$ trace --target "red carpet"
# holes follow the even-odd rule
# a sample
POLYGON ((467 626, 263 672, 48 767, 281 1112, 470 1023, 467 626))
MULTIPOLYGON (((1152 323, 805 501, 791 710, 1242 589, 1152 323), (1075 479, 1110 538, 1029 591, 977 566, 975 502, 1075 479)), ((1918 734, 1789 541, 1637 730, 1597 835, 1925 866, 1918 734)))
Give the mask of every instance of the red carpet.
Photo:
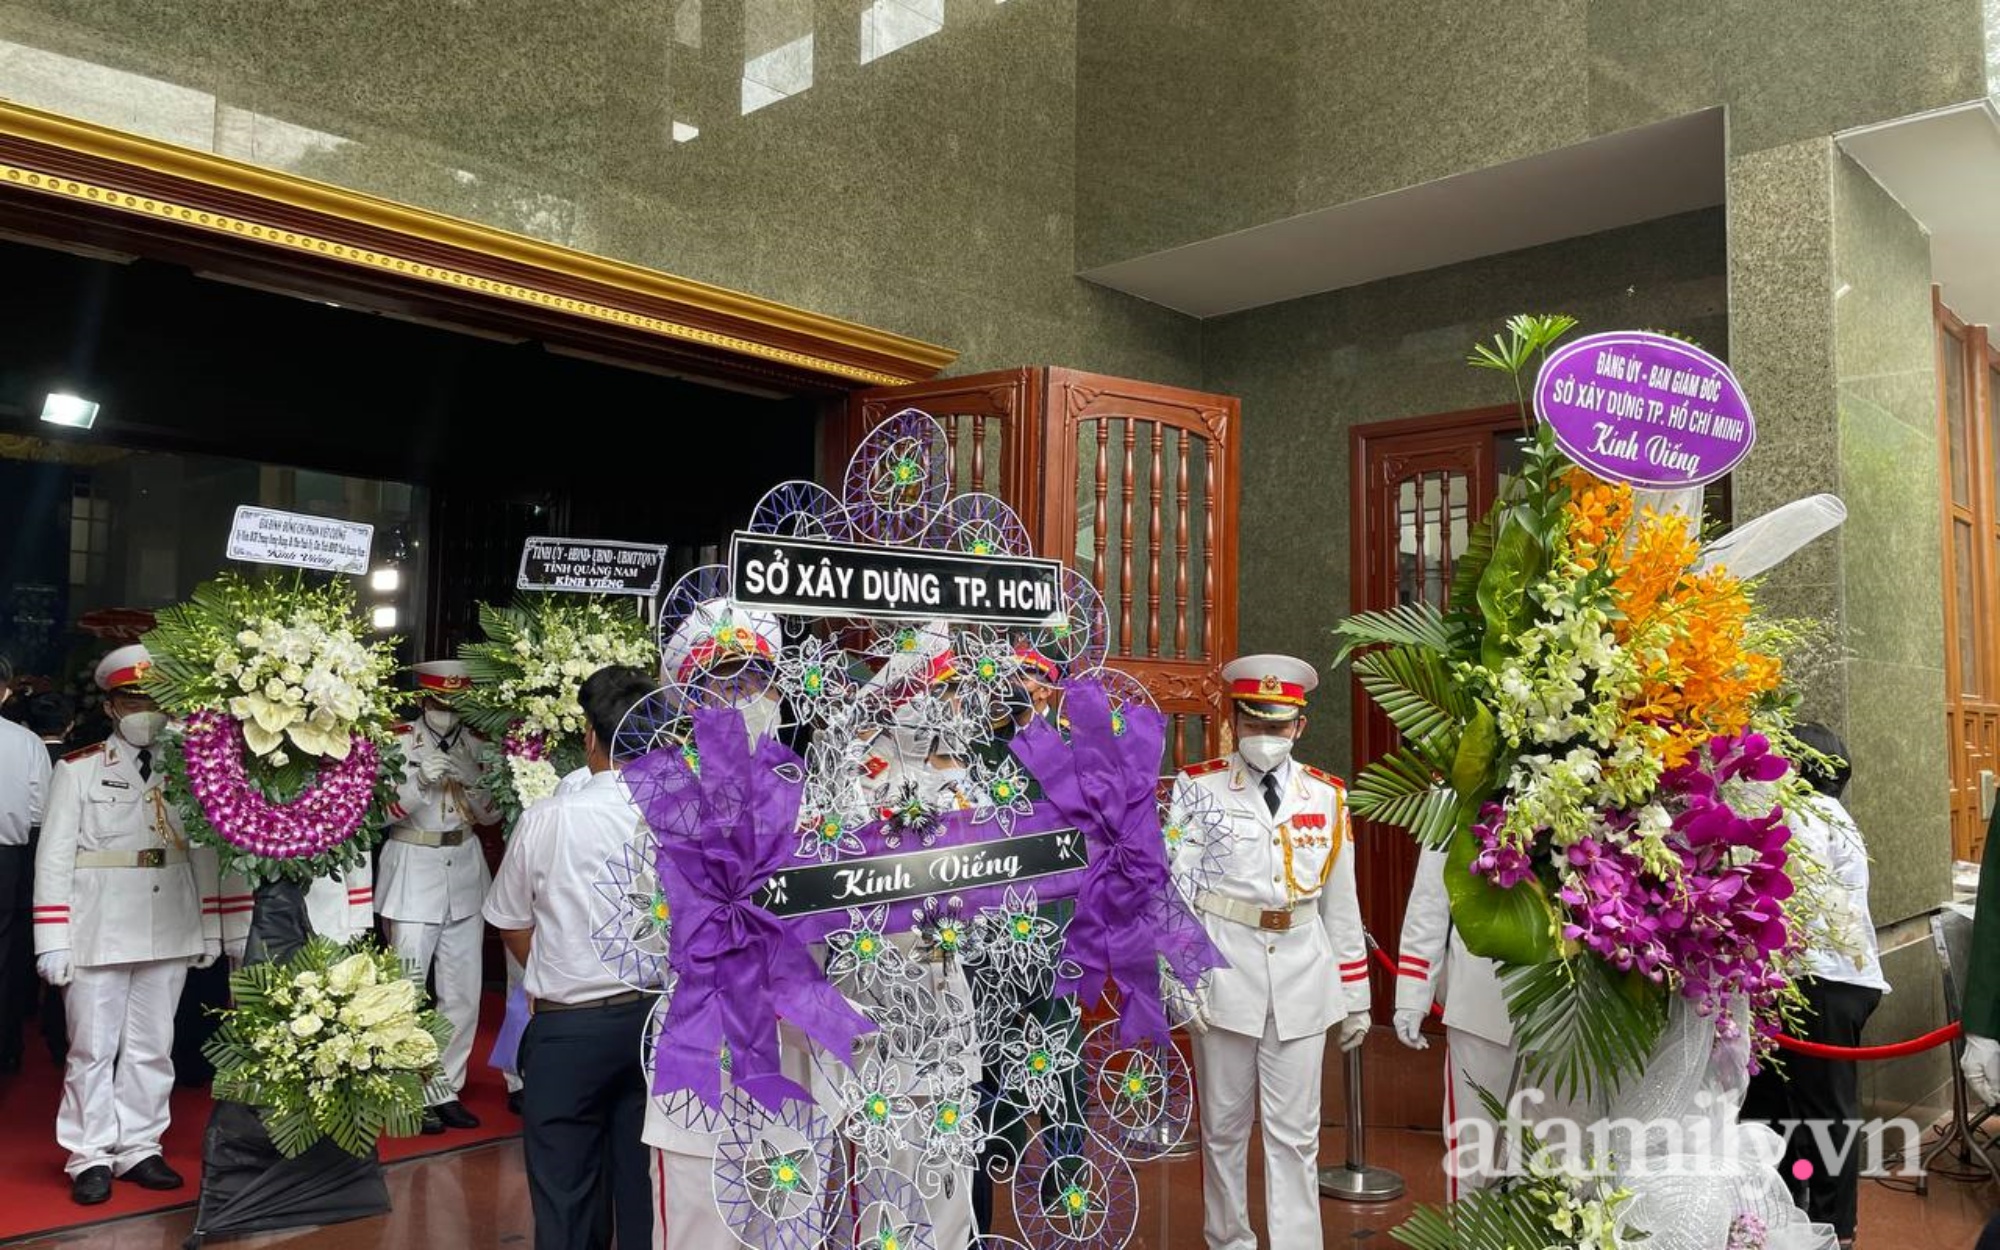
MULTIPOLYGON (((70 1202, 64 1152, 54 1142, 54 1125, 60 1098, 61 1076, 31 1026, 21 1073, 0 1077, 0 1240, 194 1204, 198 1197, 202 1138, 212 1106, 207 1089, 177 1088, 172 1101, 172 1122, 163 1144, 166 1160, 189 1182, 181 1191, 157 1192, 115 1183, 111 1200, 85 1209, 70 1202)), ((483 1122, 478 1130, 447 1132, 440 1136, 383 1139, 380 1153, 386 1163, 519 1135, 519 1121, 506 1107, 503 1077, 485 1064, 504 1012, 504 1000, 497 994, 486 995, 463 1101, 483 1122)))

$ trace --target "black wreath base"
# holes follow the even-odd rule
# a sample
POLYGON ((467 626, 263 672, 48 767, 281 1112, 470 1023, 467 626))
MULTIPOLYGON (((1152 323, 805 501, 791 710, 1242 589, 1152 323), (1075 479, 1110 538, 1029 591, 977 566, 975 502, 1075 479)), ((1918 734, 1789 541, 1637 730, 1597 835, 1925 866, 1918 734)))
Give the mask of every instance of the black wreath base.
MULTIPOLYGON (((239 1102, 216 1101, 205 1131, 200 1198, 193 1231, 184 1244, 193 1250, 211 1238, 337 1223, 383 1214, 391 1209, 378 1152, 358 1158, 325 1139, 299 1156, 287 1159, 274 1147, 256 1108, 239 1102)), ((304 891, 297 884, 281 881, 258 885, 245 961, 283 961, 303 947, 311 934, 304 891)))

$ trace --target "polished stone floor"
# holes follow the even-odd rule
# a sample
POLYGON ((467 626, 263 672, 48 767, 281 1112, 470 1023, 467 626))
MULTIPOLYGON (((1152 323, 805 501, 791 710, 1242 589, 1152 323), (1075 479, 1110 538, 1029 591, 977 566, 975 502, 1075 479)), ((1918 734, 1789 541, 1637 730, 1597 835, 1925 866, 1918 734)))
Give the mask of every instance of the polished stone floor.
MULTIPOLYGON (((355 1250, 378 1246, 525 1247, 532 1244, 533 1227, 518 1141, 510 1141, 395 1165, 387 1172, 395 1210, 389 1215, 345 1225, 256 1236, 219 1243, 246 1250, 282 1246, 290 1250, 355 1250)), ((1989 1211, 2000 1205, 2000 1190, 1935 1177, 1928 1198, 1893 1190, 1878 1182, 1863 1188, 1860 1246, 1867 1250, 1969 1250, 1989 1211)), ((1140 1177, 1144 1205, 1132 1250, 1197 1247, 1201 1244, 1199 1161, 1190 1159, 1147 1165, 1140 1177)), ((23 1247, 75 1250, 178 1250, 192 1225, 192 1211, 183 1210, 96 1226, 14 1244, 23 1247)), ((1410 1180, 1414 1199, 1437 1198, 1442 1182, 1437 1170, 1437 1134, 1395 1129, 1372 1134, 1372 1161, 1401 1171, 1410 1180)), ((1411 1199, 1376 1207, 1324 1203, 1325 1247, 1389 1246, 1386 1232, 1407 1214, 1411 1199)), ((1337 1157, 1345 1137, 1336 1130, 1327 1133, 1326 1152, 1337 1157)))
MULTIPOLYGON (((386 1171, 395 1210, 390 1215, 339 1226, 257 1236, 214 1243, 250 1250, 283 1245, 288 1250, 352 1250, 377 1246, 531 1247, 533 1227, 519 1142, 511 1140, 393 1165, 386 1171)), ((1435 1127, 1442 1069, 1439 1048, 1412 1054, 1378 1029, 1368 1045, 1368 1162, 1398 1171, 1409 1183, 1407 1198, 1375 1207, 1324 1202, 1325 1247, 1390 1247, 1387 1232, 1408 1214, 1412 1201, 1438 1201, 1443 1195, 1440 1136, 1435 1127)), ((1862 1250, 1969 1250, 1989 1213, 2000 1208, 2000 1185, 1971 1183, 1935 1172, 1928 1196, 1918 1196, 1896 1182, 1863 1182, 1859 1244, 1862 1250)), ((1148 1164, 1137 1169, 1142 1208, 1131 1250, 1200 1247, 1200 1162, 1189 1158, 1148 1164)), ((192 1210, 187 1208, 12 1243, 17 1246, 71 1250, 178 1250, 192 1225, 192 1210)), ((1345 1157, 1344 1105, 1337 1064, 1328 1064, 1322 1160, 1337 1161, 1345 1157)), ((1253 1220, 1262 1227, 1260 1183, 1253 1182, 1253 1220)))

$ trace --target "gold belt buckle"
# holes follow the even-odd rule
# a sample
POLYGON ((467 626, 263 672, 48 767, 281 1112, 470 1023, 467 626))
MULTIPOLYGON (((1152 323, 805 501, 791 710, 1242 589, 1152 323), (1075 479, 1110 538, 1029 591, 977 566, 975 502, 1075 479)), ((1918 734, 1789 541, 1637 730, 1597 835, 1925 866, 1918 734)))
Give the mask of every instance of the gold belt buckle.
POLYGON ((451 848, 461 845, 464 839, 464 830, 441 831, 438 836, 440 847, 451 848))
POLYGON ((161 868, 165 866, 165 848, 152 848, 136 852, 135 866, 142 868, 161 868))
POLYGON ((1291 913, 1287 910, 1271 910, 1267 909, 1260 912, 1259 929, 1267 931, 1288 931, 1291 926, 1291 913))

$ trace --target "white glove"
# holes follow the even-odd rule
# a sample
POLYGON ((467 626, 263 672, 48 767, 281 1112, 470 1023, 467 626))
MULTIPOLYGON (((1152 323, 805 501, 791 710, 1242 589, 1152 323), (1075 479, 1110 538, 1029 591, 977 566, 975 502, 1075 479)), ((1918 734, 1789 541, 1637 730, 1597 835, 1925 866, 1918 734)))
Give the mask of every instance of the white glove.
POLYGON ((60 988, 69 985, 73 978, 73 973, 70 952, 65 949, 44 952, 37 958, 37 970, 40 977, 52 986, 60 988))
POLYGON ((1398 1041, 1415 1051, 1428 1049, 1428 1040, 1421 1031, 1426 1012, 1411 1008, 1398 1008, 1393 1014, 1393 1028, 1398 1041))
POLYGON ((189 967, 196 969, 206 969, 215 963, 222 953, 222 944, 220 939, 204 939, 202 953, 189 959, 189 967))
POLYGON ((1343 1053, 1354 1050, 1364 1042, 1370 1029, 1372 1021, 1368 1011, 1349 1013, 1339 1024, 1337 1039, 1339 1048, 1343 1053))
POLYGON ((246 954, 247 936, 228 940, 223 947, 224 952, 233 967, 240 967, 246 954))
POLYGON ((441 754, 429 754, 418 765, 417 774, 421 782, 428 785, 436 785, 452 770, 453 764, 449 757, 441 754))
POLYGON ((1980 1107, 1990 1107, 2000 1102, 2000 1040, 1968 1034, 1964 1037, 1964 1049, 1960 1063, 1961 1069, 1970 1090, 1980 1107))

